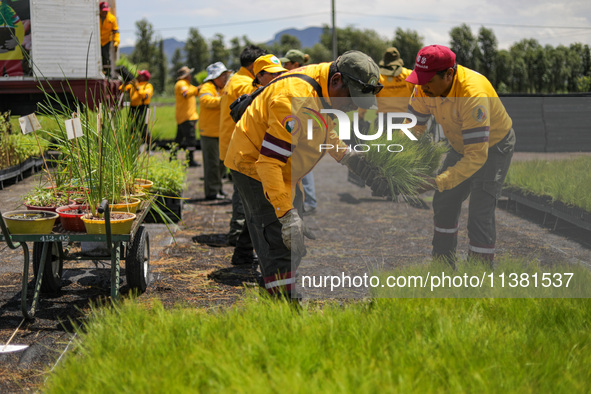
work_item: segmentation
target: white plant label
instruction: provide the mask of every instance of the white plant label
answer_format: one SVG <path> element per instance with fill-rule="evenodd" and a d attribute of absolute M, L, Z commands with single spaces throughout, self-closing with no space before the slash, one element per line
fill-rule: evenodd
<path fill-rule="evenodd" d="M 73 119 L 66 120 L 65 123 L 67 135 L 68 139 L 70 140 L 84 136 L 83 135 L 83 133 L 80 118 L 71 118 Z"/>
<path fill-rule="evenodd" d="M 33 113 L 19 118 L 19 123 L 21 130 L 23 134 L 27 134 L 37 130 L 41 129 L 41 126 L 35 114 Z"/>

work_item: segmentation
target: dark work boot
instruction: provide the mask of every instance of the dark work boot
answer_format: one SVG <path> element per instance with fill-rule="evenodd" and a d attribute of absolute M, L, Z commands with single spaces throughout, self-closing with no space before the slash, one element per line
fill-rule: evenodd
<path fill-rule="evenodd" d="M 250 265 L 252 266 L 258 264 L 258 258 L 256 254 L 252 251 L 244 253 L 243 251 L 235 250 L 231 260 L 231 264 L 235 266 Z"/>

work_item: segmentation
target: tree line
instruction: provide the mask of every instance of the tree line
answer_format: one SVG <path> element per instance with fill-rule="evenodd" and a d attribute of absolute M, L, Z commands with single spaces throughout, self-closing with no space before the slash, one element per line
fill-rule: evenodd
<path fill-rule="evenodd" d="M 498 49 L 498 41 L 492 29 L 481 27 L 475 35 L 466 23 L 451 29 L 448 46 L 457 54 L 457 63 L 482 73 L 487 77 L 499 93 L 570 93 L 591 91 L 591 50 L 588 44 L 575 43 L 565 46 L 542 45 L 535 39 L 524 39 L 513 44 L 508 50 Z M 228 47 L 222 34 L 217 34 L 207 41 L 196 28 L 190 28 L 184 48 L 175 50 L 169 65 L 163 50 L 162 39 L 156 36 L 153 26 L 147 19 L 136 22 L 136 43 L 130 61 L 150 70 L 153 76 L 152 81 L 156 92 L 170 92 L 178 70 L 183 64 L 202 71 L 211 63 L 221 61 L 229 68 L 236 70 L 240 67 L 239 56 L 244 46 L 253 43 L 245 36 L 231 38 Z M 393 39 L 383 38 L 373 29 L 337 28 L 337 52 L 342 53 L 348 50 L 359 50 L 369 55 L 379 63 L 387 47 L 397 46 L 406 67 L 412 69 L 417 52 L 425 45 L 424 39 L 416 30 L 396 28 Z M 332 34 L 329 26 L 324 26 L 320 42 L 309 48 L 303 48 L 297 37 L 285 34 L 273 45 L 256 44 L 270 52 L 282 57 L 289 49 L 299 49 L 309 54 L 312 63 L 332 61 Z"/>

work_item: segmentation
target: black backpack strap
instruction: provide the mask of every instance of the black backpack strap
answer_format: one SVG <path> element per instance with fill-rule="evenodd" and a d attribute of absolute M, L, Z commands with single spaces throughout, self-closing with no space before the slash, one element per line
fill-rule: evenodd
<path fill-rule="evenodd" d="M 318 95 L 324 108 L 327 108 L 328 106 L 322 95 L 322 91 L 321 87 L 316 80 L 305 74 L 292 74 L 290 75 L 285 76 L 287 77 L 292 76 L 297 77 L 305 81 L 311 85 L 314 88 Z"/>
<path fill-rule="evenodd" d="M 328 108 L 329 107 L 323 97 L 321 87 L 316 80 L 305 74 L 293 73 L 295 74 L 289 74 L 280 76 L 276 78 L 268 84 L 264 86 L 260 87 L 254 92 L 251 95 L 254 99 L 263 89 L 272 84 L 282 79 L 293 77 L 296 77 L 305 81 L 312 86 L 318 95 L 324 108 Z"/>

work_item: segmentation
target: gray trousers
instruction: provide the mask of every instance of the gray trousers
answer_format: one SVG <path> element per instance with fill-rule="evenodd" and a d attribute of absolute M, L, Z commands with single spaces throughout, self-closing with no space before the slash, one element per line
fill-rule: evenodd
<path fill-rule="evenodd" d="M 201 136 L 201 146 L 204 171 L 204 191 L 206 197 L 213 197 L 222 192 L 222 178 L 225 171 L 225 167 L 223 163 L 219 158 L 219 138 L 211 137 Z"/>
<path fill-rule="evenodd" d="M 253 246 L 245 216 L 244 207 L 240 195 L 235 183 L 234 182 L 232 198 L 232 214 L 230 222 L 230 231 L 228 235 L 228 242 L 235 247 L 234 255 L 239 255 L 248 256 L 252 255 Z"/>
<path fill-rule="evenodd" d="M 515 136 L 513 128 L 505 138 L 489 149 L 487 161 L 476 173 L 454 188 L 442 192 L 436 191 L 433 199 L 434 219 L 433 256 L 443 258 L 449 261 L 454 261 L 457 245 L 457 237 L 459 225 L 459 217 L 462 203 L 469 197 L 468 235 L 469 239 L 469 256 L 481 258 L 488 261 L 492 261 L 494 257 L 496 239 L 495 210 L 512 157 L 515 143 Z M 457 163 L 463 156 L 451 148 L 444 161 L 441 172 Z"/>
<path fill-rule="evenodd" d="M 273 205 L 266 199 L 263 189 L 262 183 L 241 173 L 232 170 L 232 177 L 241 196 L 245 214 L 254 248 L 258 256 L 263 276 L 267 290 L 272 294 L 283 291 L 290 292 L 295 289 L 295 272 L 302 257 L 292 253 L 284 244 L 281 233 L 282 227 L 277 217 Z"/>

